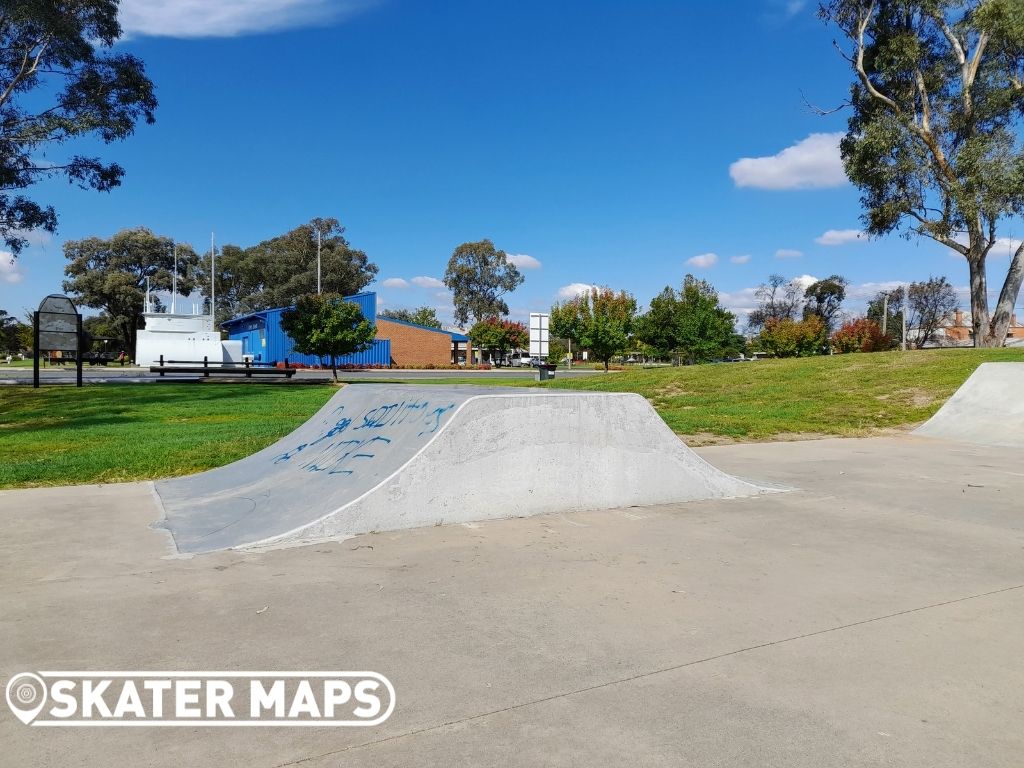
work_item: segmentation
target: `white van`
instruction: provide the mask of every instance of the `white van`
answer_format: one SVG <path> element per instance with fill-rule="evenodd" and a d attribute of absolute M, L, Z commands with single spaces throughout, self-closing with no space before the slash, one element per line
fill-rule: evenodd
<path fill-rule="evenodd" d="M 529 367 L 531 364 L 531 355 L 525 352 L 515 354 L 511 358 L 511 365 L 517 367 Z"/>

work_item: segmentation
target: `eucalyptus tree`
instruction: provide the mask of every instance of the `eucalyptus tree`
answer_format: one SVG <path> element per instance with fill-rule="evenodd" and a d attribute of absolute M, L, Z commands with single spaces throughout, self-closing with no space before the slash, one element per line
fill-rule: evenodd
<path fill-rule="evenodd" d="M 95 156 L 60 153 L 60 147 L 77 139 L 94 139 L 107 144 L 129 137 L 140 120 L 152 124 L 157 103 L 153 84 L 146 76 L 143 61 L 128 53 L 110 51 L 121 36 L 117 0 L 5 0 L 0 7 L 0 237 L 15 255 L 25 247 L 32 230 L 56 231 L 58 217 L 54 207 L 30 199 L 24 191 L 40 180 L 61 176 L 81 188 L 107 191 L 119 185 L 125 172 L 120 165 Z"/>
<path fill-rule="evenodd" d="M 1024 280 L 1024 245 L 1017 245 L 1003 278 L 994 312 L 989 312 L 987 257 L 1001 239 L 1008 220 L 1024 212 L 1024 164 L 1020 136 L 1024 91 L 1024 3 L 1018 0 L 832 0 L 821 7 L 820 16 L 840 29 L 846 39 L 839 47 L 853 71 L 848 129 L 840 147 L 846 173 L 862 193 L 863 219 L 868 234 L 881 235 L 901 229 L 905 235 L 931 238 L 963 256 L 968 261 L 974 345 L 999 347 L 1004 343 L 1014 303 Z"/>

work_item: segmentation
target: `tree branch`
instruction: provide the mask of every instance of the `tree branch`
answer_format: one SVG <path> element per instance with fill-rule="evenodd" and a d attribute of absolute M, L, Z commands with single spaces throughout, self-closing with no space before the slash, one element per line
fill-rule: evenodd
<path fill-rule="evenodd" d="M 965 246 L 941 232 L 942 228 L 940 223 L 924 217 L 912 210 L 908 210 L 906 213 L 920 222 L 921 226 L 919 229 L 920 232 L 940 243 L 958 252 L 965 257 L 969 255 L 969 248 Z"/>
<path fill-rule="evenodd" d="M 893 99 L 880 92 L 870 80 L 864 66 L 865 43 L 864 36 L 875 7 L 873 0 L 862 17 L 858 19 L 855 41 L 857 47 L 854 64 L 857 74 L 868 93 L 875 99 L 885 104 L 899 114 L 901 110 Z"/>

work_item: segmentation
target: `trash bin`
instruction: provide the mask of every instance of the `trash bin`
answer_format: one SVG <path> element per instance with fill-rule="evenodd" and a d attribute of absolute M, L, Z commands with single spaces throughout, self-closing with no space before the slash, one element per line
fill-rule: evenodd
<path fill-rule="evenodd" d="M 550 379 L 554 379 L 555 376 L 556 366 L 551 364 L 547 364 L 538 366 L 537 375 L 536 380 L 542 382 Z"/>

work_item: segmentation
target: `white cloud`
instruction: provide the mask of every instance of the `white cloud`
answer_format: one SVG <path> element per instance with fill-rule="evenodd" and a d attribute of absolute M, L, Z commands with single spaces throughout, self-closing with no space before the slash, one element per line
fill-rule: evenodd
<path fill-rule="evenodd" d="M 794 16 L 801 12 L 806 4 L 806 0 L 788 0 L 785 7 L 787 16 Z"/>
<path fill-rule="evenodd" d="M 507 254 L 508 261 L 521 270 L 534 270 L 539 269 L 543 266 L 539 260 L 531 256 L 524 254 Z"/>
<path fill-rule="evenodd" d="M 1004 257 L 1011 258 L 1016 251 L 1020 246 L 1022 242 L 1020 239 L 1005 237 L 997 238 L 995 245 L 989 254 L 989 258 L 995 258 Z"/>
<path fill-rule="evenodd" d="M 10 252 L 0 251 L 0 281 L 12 284 L 22 282 L 24 275 L 20 270 L 19 263 Z"/>
<path fill-rule="evenodd" d="M 845 184 L 847 180 L 843 168 L 839 151 L 839 142 L 844 133 L 815 133 L 772 156 L 740 159 L 730 165 L 729 172 L 736 186 L 775 190 L 835 187 Z"/>
<path fill-rule="evenodd" d="M 811 285 L 819 281 L 819 278 L 811 275 L 804 274 L 796 277 L 791 280 L 803 289 L 805 289 Z"/>
<path fill-rule="evenodd" d="M 775 258 L 782 259 L 795 259 L 800 258 L 804 255 L 801 251 L 792 249 L 778 249 L 775 253 Z"/>
<path fill-rule="evenodd" d="M 422 288 L 445 288 L 444 283 L 440 280 L 436 278 L 425 276 L 412 277 L 411 282 L 415 285 Z"/>
<path fill-rule="evenodd" d="M 381 286 L 387 288 L 404 289 L 409 287 L 409 282 L 402 278 L 388 278 L 382 281 Z"/>
<path fill-rule="evenodd" d="M 860 230 L 852 229 L 846 229 L 842 230 L 828 230 L 815 239 L 815 243 L 825 246 L 837 246 L 849 243 L 862 241 L 866 240 L 866 234 Z"/>
<path fill-rule="evenodd" d="M 559 288 L 557 294 L 558 298 L 563 299 L 570 299 L 575 298 L 580 295 L 589 292 L 594 286 L 584 283 L 577 282 Z"/>
<path fill-rule="evenodd" d="M 756 308 L 757 301 L 755 295 L 757 289 L 751 287 L 732 292 L 719 292 L 719 301 L 723 307 L 737 315 L 739 318 L 748 314 Z"/>
<path fill-rule="evenodd" d="M 751 255 L 738 255 L 730 257 L 730 262 L 734 264 L 740 264 L 740 265 L 749 263 L 751 259 Z"/>
<path fill-rule="evenodd" d="M 119 18 L 126 36 L 151 36 L 185 38 L 231 37 L 327 23 L 348 17 L 373 4 L 375 0 L 165 0 L 161 2 L 150 0 L 121 0 Z"/>
<path fill-rule="evenodd" d="M 883 281 L 881 282 L 869 282 L 848 286 L 846 290 L 846 296 L 848 301 L 855 302 L 865 302 L 872 299 L 881 292 L 886 292 L 894 290 L 901 287 L 904 283 L 897 281 Z"/>
<path fill-rule="evenodd" d="M 703 269 L 712 267 L 718 262 L 718 256 L 714 253 L 705 253 L 687 259 L 686 263 L 687 265 Z"/>

